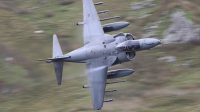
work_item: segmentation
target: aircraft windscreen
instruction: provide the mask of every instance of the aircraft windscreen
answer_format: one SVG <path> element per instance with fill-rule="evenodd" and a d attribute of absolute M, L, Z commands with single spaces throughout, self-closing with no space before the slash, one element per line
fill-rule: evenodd
<path fill-rule="evenodd" d="M 126 41 L 117 46 L 117 49 L 121 51 L 125 51 L 130 52 L 140 49 L 140 42 L 135 40 L 130 40 Z"/>

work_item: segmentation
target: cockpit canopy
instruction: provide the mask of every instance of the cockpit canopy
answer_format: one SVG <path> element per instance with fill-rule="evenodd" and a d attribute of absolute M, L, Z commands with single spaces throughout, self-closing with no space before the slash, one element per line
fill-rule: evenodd
<path fill-rule="evenodd" d="M 128 52 L 132 52 L 136 50 L 140 49 L 140 42 L 136 40 L 127 40 L 127 41 L 120 43 L 116 48 L 117 50 L 122 51 Z"/>

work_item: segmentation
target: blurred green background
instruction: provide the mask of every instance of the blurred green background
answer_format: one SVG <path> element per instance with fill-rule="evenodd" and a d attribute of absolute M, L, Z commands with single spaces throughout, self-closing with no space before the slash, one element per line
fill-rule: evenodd
<path fill-rule="evenodd" d="M 138 52 L 136 58 L 131 62 L 125 63 L 121 65 L 110 67 L 110 69 L 125 68 L 130 68 L 137 71 L 133 74 L 123 79 L 129 80 L 125 83 L 108 85 L 107 89 L 113 88 L 119 90 L 114 93 L 108 93 L 104 96 L 115 100 L 110 103 L 105 103 L 101 111 L 104 112 L 193 112 L 200 112 L 200 55 L 200 25 L 200 1 L 198 0 L 106 0 L 101 0 L 104 4 L 96 7 L 98 11 L 103 10 L 110 10 L 109 13 L 98 15 L 102 18 L 120 15 L 122 18 L 101 23 L 103 24 L 118 21 L 127 21 L 131 24 L 126 28 L 109 34 L 116 34 L 120 32 L 132 33 L 136 39 L 150 37 L 154 37 L 162 39 L 163 44 L 150 50 Z M 52 35 L 57 33 L 63 52 L 66 53 L 83 45 L 82 32 L 82 27 L 75 26 L 77 22 L 82 21 L 82 0 L 0 0 L 0 112 L 93 112 L 89 90 L 81 87 L 87 83 L 87 79 L 85 71 L 85 65 L 81 64 L 65 63 L 63 77 L 63 82 L 61 86 L 57 86 L 54 72 L 52 64 L 48 64 L 34 61 L 37 59 L 51 57 L 52 51 Z M 100 1 L 94 0 L 95 3 Z"/>

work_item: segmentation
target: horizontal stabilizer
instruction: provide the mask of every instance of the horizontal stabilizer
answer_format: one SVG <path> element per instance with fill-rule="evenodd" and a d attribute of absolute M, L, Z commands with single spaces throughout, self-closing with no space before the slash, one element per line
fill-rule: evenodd
<path fill-rule="evenodd" d="M 62 51 L 58 40 L 56 34 L 54 34 L 53 37 L 53 45 L 52 58 L 49 58 L 45 61 L 48 63 L 54 62 L 53 63 L 54 67 L 57 81 L 58 85 L 61 85 L 62 77 L 63 68 L 64 60 L 62 60 L 69 57 L 64 57 Z"/>
<path fill-rule="evenodd" d="M 67 56 L 63 55 L 59 42 L 55 33 L 53 36 L 53 47 L 52 54 L 52 58 L 44 59 L 39 59 L 36 61 L 46 61 L 46 63 L 48 63 L 60 61 L 64 62 L 64 59 L 70 58 L 70 56 Z"/>
<path fill-rule="evenodd" d="M 53 62 L 54 67 L 56 75 L 58 85 L 61 85 L 62 78 L 63 66 L 64 61 L 60 60 L 59 61 Z"/>
<path fill-rule="evenodd" d="M 63 55 L 59 42 L 55 33 L 53 36 L 53 51 L 52 58 L 55 58 Z"/>

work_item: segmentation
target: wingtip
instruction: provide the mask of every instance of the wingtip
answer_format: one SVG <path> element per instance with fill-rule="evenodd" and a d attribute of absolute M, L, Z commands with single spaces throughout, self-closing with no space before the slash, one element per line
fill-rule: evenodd
<path fill-rule="evenodd" d="M 61 83 L 58 83 L 58 86 L 61 86 Z"/>
<path fill-rule="evenodd" d="M 94 108 L 94 110 L 101 110 L 103 108 Z"/>
<path fill-rule="evenodd" d="M 103 106 L 103 100 L 102 103 L 98 105 L 93 105 L 93 109 L 96 110 L 101 110 Z"/>

